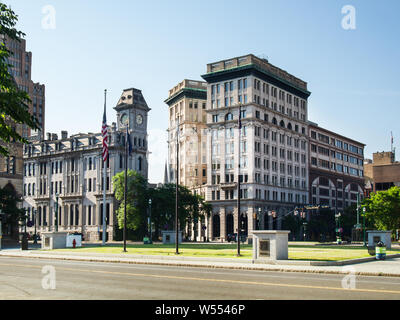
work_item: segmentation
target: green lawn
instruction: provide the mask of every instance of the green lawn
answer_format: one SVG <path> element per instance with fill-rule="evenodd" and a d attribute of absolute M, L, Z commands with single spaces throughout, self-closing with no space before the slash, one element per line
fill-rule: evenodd
<path fill-rule="evenodd" d="M 332 261 L 336 261 L 366 257 L 370 257 L 367 250 L 363 247 L 359 246 L 343 246 L 305 245 L 289 245 L 289 260 L 296 260 Z M 225 258 L 252 259 L 252 246 L 241 244 L 241 257 L 236 257 L 237 249 L 237 244 L 180 244 L 179 247 L 180 256 L 195 257 Z M 160 244 L 146 245 L 139 244 L 137 245 L 127 245 L 127 255 L 152 255 L 175 256 L 175 245 L 164 245 Z M 123 253 L 123 246 L 118 244 L 108 244 L 104 247 L 100 245 L 89 245 L 81 248 L 71 249 L 60 249 L 54 251 L 66 252 L 70 251 L 79 252 L 87 252 L 111 254 L 119 254 Z M 400 254 L 400 250 L 388 250 L 386 254 Z"/>

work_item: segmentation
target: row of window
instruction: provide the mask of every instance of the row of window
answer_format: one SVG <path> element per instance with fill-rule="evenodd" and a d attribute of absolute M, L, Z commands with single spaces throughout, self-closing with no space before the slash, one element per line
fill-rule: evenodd
<path fill-rule="evenodd" d="M 319 167 L 336 171 L 340 173 L 349 174 L 355 176 L 362 177 L 364 176 L 364 172 L 365 171 L 354 168 L 335 163 L 313 157 L 311 157 L 311 164 Z"/>
<path fill-rule="evenodd" d="M 279 192 L 275 191 L 256 189 L 255 198 L 261 200 L 269 200 L 285 202 L 296 203 L 303 203 L 303 204 L 307 203 L 307 196 L 305 195 L 296 194 L 283 192 L 280 192 L 280 197 L 279 197 Z M 224 199 L 221 198 L 221 193 L 218 189 L 217 191 L 212 191 L 212 200 L 231 200 L 236 199 L 238 193 L 234 190 L 226 190 Z M 240 189 L 240 199 L 249 199 L 249 193 L 247 189 Z M 272 198 L 271 196 L 272 193 Z"/>
<path fill-rule="evenodd" d="M 317 141 L 317 137 L 318 135 L 318 140 L 327 144 L 329 144 L 343 150 L 352 152 L 356 154 L 363 155 L 363 148 L 360 148 L 351 144 L 344 142 L 338 139 L 332 138 L 324 134 L 315 132 L 316 131 L 311 131 L 311 138 L 316 139 Z"/>
<path fill-rule="evenodd" d="M 330 156 L 331 158 L 335 158 L 339 160 L 341 160 L 345 162 L 349 162 L 356 165 L 363 166 L 363 160 L 343 153 L 332 150 L 329 149 L 321 146 L 317 146 L 313 144 L 311 144 L 311 151 L 317 153 L 317 152 L 322 155 L 326 156 Z"/>

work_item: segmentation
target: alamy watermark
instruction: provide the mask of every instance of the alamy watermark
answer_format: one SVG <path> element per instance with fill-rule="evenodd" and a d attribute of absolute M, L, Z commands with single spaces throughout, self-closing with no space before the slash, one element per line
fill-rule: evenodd
<path fill-rule="evenodd" d="M 56 29 L 56 11 L 54 6 L 50 5 L 47 5 L 42 7 L 42 13 L 44 16 L 42 19 L 41 24 L 42 28 L 46 30 L 52 30 Z"/>
<path fill-rule="evenodd" d="M 43 267 L 41 272 L 44 274 L 41 284 L 42 284 L 42 288 L 45 290 L 55 290 L 56 288 L 56 270 L 54 266 L 47 265 Z"/>
<path fill-rule="evenodd" d="M 343 272 L 347 273 L 347 275 L 343 278 L 341 282 L 342 288 L 352 290 L 352 289 L 356 289 L 356 271 L 354 267 L 350 266 L 345 266 L 342 268 Z"/>
<path fill-rule="evenodd" d="M 346 5 L 342 7 L 342 11 L 341 11 L 344 16 L 345 17 L 342 18 L 341 25 L 344 30 L 355 30 L 356 28 L 356 10 L 354 6 L 350 5 Z"/>

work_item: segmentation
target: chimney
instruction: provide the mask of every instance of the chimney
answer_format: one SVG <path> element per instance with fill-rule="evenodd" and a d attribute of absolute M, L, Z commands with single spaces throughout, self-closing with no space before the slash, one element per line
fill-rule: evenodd
<path fill-rule="evenodd" d="M 62 140 L 68 139 L 68 132 L 66 131 L 61 131 L 61 136 Z"/>
<path fill-rule="evenodd" d="M 52 133 L 52 141 L 54 141 L 58 140 L 58 135 L 54 133 L 53 135 Z"/>
<path fill-rule="evenodd" d="M 46 134 L 47 138 L 46 140 L 51 140 L 51 133 L 48 133 Z"/>

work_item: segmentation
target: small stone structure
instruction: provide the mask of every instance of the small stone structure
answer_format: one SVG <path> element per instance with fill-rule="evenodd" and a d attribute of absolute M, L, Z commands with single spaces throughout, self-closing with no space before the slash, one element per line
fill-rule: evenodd
<path fill-rule="evenodd" d="M 275 230 L 262 230 L 260 231 L 253 231 L 253 259 L 258 262 L 269 260 L 288 260 L 288 235 L 291 231 Z"/>
<path fill-rule="evenodd" d="M 68 235 L 66 239 L 66 247 L 68 248 L 72 248 L 73 246 L 73 241 L 74 239 L 76 244 L 75 247 L 82 247 L 82 236 L 80 235 L 76 235 L 70 234 L 72 235 Z"/>
<path fill-rule="evenodd" d="M 162 231 L 162 238 L 163 244 L 175 244 L 176 235 L 176 231 Z M 182 231 L 179 231 L 178 234 L 178 243 L 181 243 L 182 241 Z"/>
<path fill-rule="evenodd" d="M 368 232 L 367 230 L 368 236 L 368 246 L 376 246 L 376 244 L 380 241 L 382 241 L 385 245 L 387 249 L 391 249 L 391 237 L 392 231 L 383 231 L 373 230 L 369 230 Z"/>
<path fill-rule="evenodd" d="M 66 232 L 42 232 L 41 234 L 42 242 L 42 246 L 41 248 L 46 250 L 59 249 L 66 248 L 66 241 L 68 233 Z"/>

